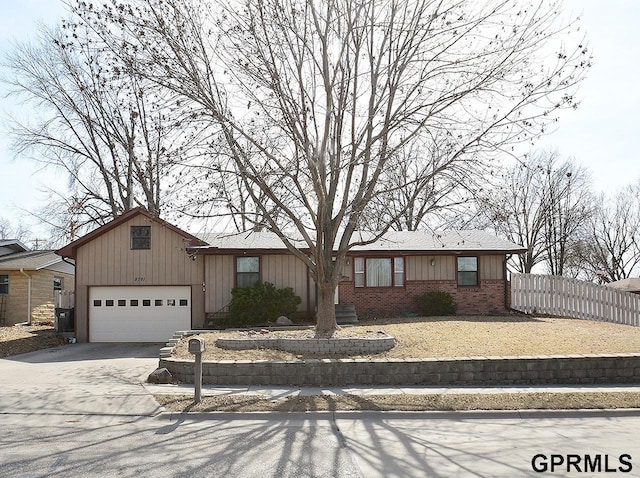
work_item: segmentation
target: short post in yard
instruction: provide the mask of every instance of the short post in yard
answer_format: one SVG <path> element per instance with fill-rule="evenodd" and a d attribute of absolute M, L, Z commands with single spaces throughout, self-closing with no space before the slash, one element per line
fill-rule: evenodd
<path fill-rule="evenodd" d="M 194 368 L 194 403 L 198 404 L 201 400 L 202 378 L 202 354 L 205 349 L 205 341 L 201 338 L 194 338 L 189 340 L 188 347 L 189 352 L 195 355 Z"/>

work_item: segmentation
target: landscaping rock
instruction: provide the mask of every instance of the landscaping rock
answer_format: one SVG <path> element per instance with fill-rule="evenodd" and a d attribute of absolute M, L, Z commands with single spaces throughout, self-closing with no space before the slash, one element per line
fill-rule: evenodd
<path fill-rule="evenodd" d="M 165 368 L 158 368 L 151 373 L 148 377 L 147 382 L 155 384 L 169 384 L 173 382 L 173 377 L 171 373 Z"/>
<path fill-rule="evenodd" d="M 284 316 L 281 316 L 276 319 L 276 325 L 283 326 L 287 326 L 294 325 L 293 321 L 292 321 L 288 318 Z"/>

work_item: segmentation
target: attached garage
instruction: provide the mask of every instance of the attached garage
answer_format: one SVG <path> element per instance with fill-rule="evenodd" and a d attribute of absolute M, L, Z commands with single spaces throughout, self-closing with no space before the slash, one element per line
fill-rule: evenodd
<path fill-rule="evenodd" d="M 89 342 L 165 342 L 178 330 L 189 330 L 191 326 L 191 286 L 112 286 L 102 287 L 98 286 L 89 288 Z"/>
<path fill-rule="evenodd" d="M 190 248 L 206 246 L 205 242 L 140 208 L 136 208 L 78 239 L 57 251 L 60 256 L 74 259 L 76 264 L 74 326 L 76 337 L 79 342 L 149 342 L 166 343 L 176 331 L 202 327 L 205 320 L 205 280 L 204 259 L 191 253 Z"/>

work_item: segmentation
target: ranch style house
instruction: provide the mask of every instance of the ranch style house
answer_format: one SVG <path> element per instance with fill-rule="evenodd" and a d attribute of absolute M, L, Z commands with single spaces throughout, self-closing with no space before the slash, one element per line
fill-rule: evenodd
<path fill-rule="evenodd" d="M 277 236 L 269 232 L 257 232 L 193 235 L 137 207 L 58 250 L 58 255 L 75 261 L 75 335 L 80 342 L 165 342 L 178 330 L 206 328 L 210 318 L 230 304 L 232 288 L 260 281 L 273 283 L 277 287 L 292 287 L 301 300 L 298 313 L 313 318 L 316 302 L 315 285 L 306 265 L 289 252 Z M 397 316 L 417 312 L 414 297 L 432 290 L 446 291 L 453 295 L 460 314 L 503 314 L 509 310 L 509 287 L 507 279 L 507 260 L 510 255 L 525 252 L 522 247 L 482 231 L 453 231 L 435 235 L 425 232 L 390 232 L 377 242 L 351 249 L 336 295 L 336 303 L 353 305 L 359 316 Z"/>

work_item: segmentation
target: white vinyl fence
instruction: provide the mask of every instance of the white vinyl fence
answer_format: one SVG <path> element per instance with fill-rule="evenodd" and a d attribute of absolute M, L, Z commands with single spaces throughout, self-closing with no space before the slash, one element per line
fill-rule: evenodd
<path fill-rule="evenodd" d="M 584 319 L 598 320 L 636 326 L 640 326 L 640 295 L 625 292 L 609 287 L 579 280 L 557 276 L 511 273 L 511 308 L 529 314 L 544 314 Z"/>

